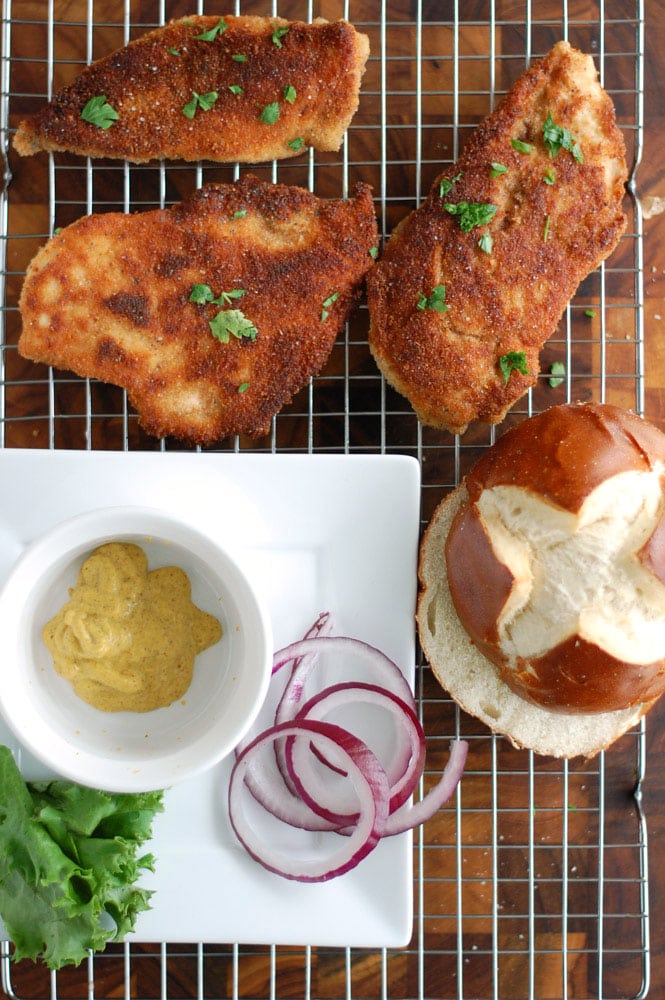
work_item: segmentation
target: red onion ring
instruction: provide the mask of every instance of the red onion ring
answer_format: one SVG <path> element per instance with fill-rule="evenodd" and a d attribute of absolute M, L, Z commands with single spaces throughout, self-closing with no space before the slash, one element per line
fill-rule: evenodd
<path fill-rule="evenodd" d="M 251 856 L 265 868 L 286 878 L 303 882 L 323 882 L 351 870 L 375 848 L 381 837 L 388 814 L 389 787 L 385 772 L 368 747 L 346 730 L 328 723 L 304 720 L 296 724 L 284 724 L 265 731 L 240 753 L 234 764 L 229 784 L 228 801 L 230 822 L 237 838 Z M 323 744 L 327 755 L 344 767 L 356 791 L 360 808 L 358 818 L 351 833 L 340 846 L 326 856 L 295 861 L 275 847 L 249 824 L 242 806 L 242 795 L 248 793 L 244 780 L 256 757 L 267 745 L 282 737 L 308 738 L 314 736 Z"/>
<path fill-rule="evenodd" d="M 294 719 L 298 722 L 306 719 L 320 721 L 335 709 L 363 702 L 383 709 L 391 714 L 398 726 L 392 758 L 384 766 L 390 786 L 390 814 L 402 806 L 413 794 L 425 764 L 425 736 L 416 714 L 411 707 L 391 692 L 374 685 L 359 682 L 332 685 L 307 700 Z M 316 813 L 341 827 L 355 823 L 357 812 L 344 813 L 342 809 L 349 808 L 348 799 L 344 802 L 336 782 L 334 791 L 331 783 L 326 784 L 312 767 L 312 756 L 322 758 L 315 740 L 308 748 L 305 741 L 289 738 L 286 744 L 286 762 L 292 782 L 299 796 Z M 332 806 L 323 804 L 332 800 Z"/>
<path fill-rule="evenodd" d="M 400 834 L 427 820 L 450 799 L 463 773 L 469 745 L 463 740 L 451 740 L 451 754 L 439 782 L 417 803 L 410 802 L 425 767 L 425 736 L 415 711 L 415 700 L 407 681 L 395 663 L 373 646 L 356 639 L 328 635 L 332 620 L 324 612 L 303 638 L 274 654 L 273 675 L 290 662 L 292 670 L 277 708 L 274 726 L 238 747 L 227 796 L 232 829 L 249 854 L 264 867 L 286 878 L 307 882 L 325 881 L 352 869 L 374 848 L 381 837 Z M 243 802 L 250 794 L 267 812 L 280 821 L 310 832 L 340 834 L 345 844 L 324 857 L 296 862 L 278 851 L 254 830 L 246 817 Z M 394 743 L 394 756 L 383 766 L 371 749 L 345 728 L 323 721 L 330 710 L 351 701 L 364 700 L 390 711 L 398 721 L 398 736 Z M 380 683 L 348 682 L 329 686 L 303 702 L 306 680 L 322 651 L 358 656 Z M 324 774 L 312 767 L 314 757 L 342 778 L 331 792 L 324 781 Z"/>
<path fill-rule="evenodd" d="M 398 811 L 392 813 L 387 820 L 384 835 L 390 836 L 402 833 L 419 825 L 427 820 L 451 798 L 462 776 L 468 753 L 468 742 L 456 738 L 450 742 L 450 755 L 439 782 L 428 793 L 423 799 L 411 805 L 406 804 Z"/>
<path fill-rule="evenodd" d="M 298 710 L 299 703 L 303 695 L 305 682 L 318 657 L 318 653 L 311 653 L 295 658 L 292 662 L 291 675 L 278 704 L 275 716 L 275 724 L 291 721 L 295 716 Z M 332 615 L 328 612 L 322 612 L 304 636 L 304 640 L 330 635 L 334 626 Z M 274 750 L 279 770 L 285 783 L 293 795 L 297 794 L 287 767 L 285 759 L 285 739 L 279 739 L 274 742 Z M 276 667 L 273 664 L 273 674 L 281 668 L 282 664 Z"/>

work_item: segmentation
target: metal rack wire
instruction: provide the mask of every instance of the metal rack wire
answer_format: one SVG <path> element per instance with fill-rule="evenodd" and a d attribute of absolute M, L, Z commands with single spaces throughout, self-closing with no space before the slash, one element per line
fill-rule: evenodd
<path fill-rule="evenodd" d="M 12 996 L 375 998 L 512 998 L 589 1000 L 646 996 L 649 985 L 649 925 L 646 821 L 641 809 L 641 786 L 646 766 L 644 725 L 592 762 L 556 763 L 513 748 L 455 709 L 422 666 L 418 674 L 419 702 L 427 734 L 430 777 L 442 763 L 442 732 L 457 730 L 471 742 L 468 771 L 455 803 L 418 832 L 414 850 L 415 919 L 411 943 L 401 950 L 252 947 L 230 944 L 112 946 L 82 969 L 55 974 L 10 962 L 11 943 L 3 942 L 1 960 L 4 993 Z M 563 36 L 595 56 L 603 84 L 615 100 L 632 167 L 628 201 L 629 229 L 614 257 L 582 284 L 556 334 L 544 349 L 541 381 L 507 418 L 507 423 L 566 399 L 593 398 L 643 410 L 642 221 L 634 190 L 642 148 L 644 16 L 641 0 L 617 0 L 607 9 L 601 0 L 344 0 L 237 0 L 231 12 L 348 19 L 370 36 L 371 52 L 359 109 L 339 155 L 316 156 L 253 169 L 263 177 L 306 186 L 324 196 L 345 196 L 358 179 L 372 183 L 383 236 L 419 201 L 442 164 L 453 162 L 470 131 L 529 62 Z M 136 167 L 50 156 L 19 162 L 8 150 L 12 129 L 82 65 L 173 16 L 220 10 L 218 5 L 158 0 L 3 0 L 0 131 L 9 166 L 1 201 L 3 321 L 0 441 L 3 447 L 170 450 L 175 443 L 152 441 L 142 433 L 122 391 L 23 363 L 15 350 L 19 331 L 18 296 L 27 263 L 47 235 L 88 211 L 148 209 L 170 203 L 204 181 L 234 179 L 237 167 L 167 164 Z M 227 451 L 400 452 L 416 455 L 423 469 L 422 521 L 495 437 L 492 429 L 473 427 L 461 439 L 420 427 L 407 404 L 385 386 L 367 352 L 365 310 L 361 309 L 335 347 L 327 368 L 274 420 L 270 435 L 260 442 L 222 441 Z M 549 384 L 548 371 L 554 361 L 564 362 L 565 374 L 560 385 Z"/>

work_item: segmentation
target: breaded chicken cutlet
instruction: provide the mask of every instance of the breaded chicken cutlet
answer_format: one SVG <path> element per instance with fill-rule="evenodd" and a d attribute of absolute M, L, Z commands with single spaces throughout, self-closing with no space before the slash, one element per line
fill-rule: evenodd
<path fill-rule="evenodd" d="M 258 162 L 295 156 L 309 146 L 326 151 L 337 150 L 358 106 L 360 83 L 369 51 L 369 40 L 344 21 L 307 23 L 267 17 L 201 15 L 174 20 L 95 62 L 32 117 L 21 122 L 14 138 L 14 148 L 23 156 L 43 150 L 72 152 L 81 156 L 119 158 L 138 163 L 158 159 Z"/>
<path fill-rule="evenodd" d="M 145 431 L 160 438 L 170 435 L 193 444 L 212 444 L 229 435 L 260 436 L 267 433 L 273 415 L 325 364 L 335 340 L 357 300 L 378 239 L 371 189 L 360 184 L 351 200 L 323 201 L 302 188 L 266 183 L 248 175 L 233 184 L 207 185 L 171 208 L 134 214 L 108 213 L 83 217 L 50 239 L 29 265 L 19 302 L 23 325 L 17 349 L 23 357 L 124 387 Z"/>
<path fill-rule="evenodd" d="M 561 42 L 522 76 L 468 142 L 454 168 L 437 177 L 425 202 L 396 228 L 381 260 L 368 277 L 371 353 L 389 383 L 408 399 L 423 424 L 462 433 L 472 420 L 499 423 L 513 403 L 537 381 L 540 352 L 580 283 L 614 249 L 627 224 L 621 206 L 627 174 L 624 144 L 610 97 L 601 89 L 592 59 Z"/>

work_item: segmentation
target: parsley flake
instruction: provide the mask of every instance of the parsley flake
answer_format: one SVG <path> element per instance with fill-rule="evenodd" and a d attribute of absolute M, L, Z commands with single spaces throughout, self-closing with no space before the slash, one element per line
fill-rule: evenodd
<path fill-rule="evenodd" d="M 263 122 L 270 125 L 275 124 L 278 120 L 280 115 L 279 102 L 272 102 L 264 107 L 259 116 L 259 119 Z"/>
<path fill-rule="evenodd" d="M 504 385 L 507 385 L 512 371 L 515 370 L 525 375 L 530 373 L 526 363 L 526 356 L 524 352 L 519 352 L 511 351 L 499 358 L 499 367 L 503 376 Z"/>
<path fill-rule="evenodd" d="M 490 177 L 493 178 L 499 176 L 508 172 L 508 167 L 503 164 L 499 162 L 493 161 L 490 166 Z"/>
<path fill-rule="evenodd" d="M 442 313 L 448 310 L 449 306 L 445 301 L 446 292 L 445 285 L 441 284 L 434 287 L 429 297 L 420 292 L 416 308 L 420 310 L 430 309 Z"/>
<path fill-rule="evenodd" d="M 551 158 L 556 157 L 562 148 L 569 151 L 575 160 L 580 163 L 584 162 L 582 153 L 579 144 L 568 129 L 555 124 L 549 111 L 547 117 L 542 127 L 542 131 L 544 142 Z"/>
<path fill-rule="evenodd" d="M 584 310 L 584 315 L 589 318 L 595 318 L 596 314 L 596 310 L 592 308 L 589 308 Z"/>
<path fill-rule="evenodd" d="M 240 339 L 247 338 L 253 341 L 257 335 L 257 329 L 241 310 L 233 309 L 228 309 L 220 311 L 208 324 L 214 337 L 224 343 L 229 343 L 230 336 Z"/>
<path fill-rule="evenodd" d="M 282 40 L 289 30 L 289 26 L 285 26 L 281 27 L 276 27 L 273 32 L 271 38 L 274 45 L 279 48 L 282 48 Z"/>
<path fill-rule="evenodd" d="M 241 297 L 246 294 L 246 289 L 234 289 L 228 292 L 222 291 L 218 297 L 215 297 L 209 285 L 205 284 L 195 284 L 191 289 L 189 301 L 201 304 L 211 303 L 217 305 L 230 305 L 232 301 Z"/>
<path fill-rule="evenodd" d="M 238 387 L 237 393 L 241 394 L 245 392 L 246 392 L 250 385 L 250 383 L 248 382 L 242 382 Z"/>
<path fill-rule="evenodd" d="M 329 314 L 328 310 L 334 303 L 339 297 L 340 293 L 338 292 L 333 292 L 330 296 L 326 298 L 322 304 L 321 321 L 322 322 L 326 320 Z"/>
<path fill-rule="evenodd" d="M 543 182 L 551 186 L 556 183 L 556 176 L 554 170 L 548 167 L 543 177 Z"/>
<path fill-rule="evenodd" d="M 302 137 L 296 137 L 286 143 L 288 147 L 295 151 L 300 151 L 304 145 L 304 141 Z"/>
<path fill-rule="evenodd" d="M 372 259 L 376 259 L 378 255 L 379 250 L 378 246 L 374 246 L 369 249 L 369 254 Z"/>
<path fill-rule="evenodd" d="M 204 111 L 210 110 L 218 99 L 218 94 L 215 90 L 204 94 L 199 94 L 192 90 L 193 97 L 188 103 L 183 106 L 182 111 L 183 115 L 191 120 L 195 115 L 198 108 Z"/>
<path fill-rule="evenodd" d="M 512 139 L 511 144 L 512 148 L 519 152 L 529 155 L 532 152 L 534 148 L 531 144 L 521 140 L 517 139 Z"/>
<path fill-rule="evenodd" d="M 439 194 L 440 198 L 446 197 L 452 189 L 455 183 L 461 179 L 462 174 L 461 172 L 451 179 L 446 178 L 442 178 L 439 185 Z"/>
<path fill-rule="evenodd" d="M 228 89 L 232 93 L 237 96 L 243 95 L 243 88 L 239 85 L 233 85 L 229 85 Z"/>
<path fill-rule="evenodd" d="M 171 54 L 175 56 L 180 56 L 180 50 L 179 50 L 174 47 L 168 47 L 167 51 Z"/>
<path fill-rule="evenodd" d="M 218 23 L 212 28 L 192 37 L 197 40 L 206 41 L 214 41 L 218 34 L 226 31 L 228 26 L 223 17 L 220 17 Z"/>
<path fill-rule="evenodd" d="M 240 63 L 246 63 L 248 58 L 245 54 L 240 53 L 234 53 L 231 57 L 233 61 Z"/>
<path fill-rule="evenodd" d="M 463 232 L 470 232 L 473 228 L 487 224 L 492 220 L 498 209 L 497 205 L 484 203 L 473 203 L 463 201 L 456 203 L 448 203 L 444 204 L 444 209 L 452 215 L 457 217 L 461 228 Z"/>
<path fill-rule="evenodd" d="M 114 121 L 119 120 L 119 114 L 107 101 L 106 95 L 100 95 L 90 99 L 83 108 L 80 115 L 81 119 L 89 123 L 97 126 L 105 130 L 111 127 Z"/>
<path fill-rule="evenodd" d="M 550 368 L 550 374 L 549 383 L 550 387 L 555 388 L 563 383 L 566 371 L 565 366 L 561 361 L 554 361 Z"/>
<path fill-rule="evenodd" d="M 478 241 L 478 247 L 486 253 L 491 254 L 493 247 L 493 237 L 489 232 L 485 232 Z"/>
<path fill-rule="evenodd" d="M 214 297 L 212 290 L 208 284 L 195 284 L 190 291 L 189 301 L 200 304 L 211 302 L 213 301 Z"/>
<path fill-rule="evenodd" d="M 237 219 L 244 218 L 247 214 L 247 210 L 243 209 L 240 209 L 233 213 L 232 219 Z"/>
<path fill-rule="evenodd" d="M 285 101 L 291 104 L 295 102 L 297 96 L 295 87 L 291 85 L 284 86 L 283 96 Z"/>

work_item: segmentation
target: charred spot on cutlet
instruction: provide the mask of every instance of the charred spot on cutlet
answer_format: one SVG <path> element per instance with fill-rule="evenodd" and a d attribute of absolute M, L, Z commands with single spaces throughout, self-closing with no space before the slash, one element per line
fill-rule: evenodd
<path fill-rule="evenodd" d="M 150 312 L 148 299 L 142 295 L 131 294 L 126 292 L 118 292 L 104 299 L 102 304 L 114 314 L 124 317 L 137 326 L 144 327 L 150 323 Z"/>
<path fill-rule="evenodd" d="M 162 277 L 167 278 L 172 277 L 178 273 L 184 267 L 187 262 L 187 258 L 185 256 L 173 253 L 168 253 L 158 261 L 154 269 L 156 274 Z"/>
<path fill-rule="evenodd" d="M 116 364 L 125 363 L 128 359 L 125 351 L 120 344 L 111 337 L 104 337 L 99 342 L 97 346 L 97 358 L 100 363 L 109 362 Z"/>

